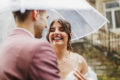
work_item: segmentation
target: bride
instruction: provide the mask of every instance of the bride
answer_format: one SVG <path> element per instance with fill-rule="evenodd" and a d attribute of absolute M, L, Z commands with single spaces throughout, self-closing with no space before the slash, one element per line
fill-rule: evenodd
<path fill-rule="evenodd" d="M 76 53 L 72 52 L 71 43 L 72 34 L 71 31 L 71 27 L 70 23 L 66 21 L 61 19 L 56 19 L 58 20 L 54 20 L 51 24 L 47 35 L 47 39 L 52 45 L 56 53 L 57 57 L 58 65 L 59 70 L 60 68 L 60 75 L 63 80 L 87 80 L 85 79 L 90 80 L 97 80 L 96 74 L 93 71 L 89 72 L 90 71 L 90 67 L 89 69 L 85 59 L 80 55 L 79 55 Z M 93 74 L 93 75 L 91 74 L 92 72 Z"/>

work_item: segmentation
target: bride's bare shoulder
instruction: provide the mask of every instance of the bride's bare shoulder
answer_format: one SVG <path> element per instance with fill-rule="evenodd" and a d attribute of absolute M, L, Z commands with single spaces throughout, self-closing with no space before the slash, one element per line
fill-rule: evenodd
<path fill-rule="evenodd" d="M 83 75 L 84 74 L 88 71 L 88 69 L 87 63 L 85 59 L 85 58 L 77 53 L 73 52 L 71 52 L 71 56 L 75 56 L 73 57 L 76 58 L 79 63 L 79 69 Z"/>
<path fill-rule="evenodd" d="M 73 52 L 71 52 L 71 56 L 75 56 L 77 58 L 84 60 L 84 57 L 77 53 Z"/>
<path fill-rule="evenodd" d="M 71 52 L 71 56 L 78 60 L 80 62 L 78 63 L 82 63 L 86 65 L 87 65 L 86 59 L 81 55 L 77 53 L 73 52 Z"/>

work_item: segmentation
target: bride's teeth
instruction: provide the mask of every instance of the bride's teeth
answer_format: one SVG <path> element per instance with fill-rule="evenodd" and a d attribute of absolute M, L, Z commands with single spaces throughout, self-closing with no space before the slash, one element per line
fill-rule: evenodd
<path fill-rule="evenodd" d="M 57 40 L 61 38 L 53 38 Z"/>
<path fill-rule="evenodd" d="M 60 40 L 62 38 L 54 38 L 54 40 Z"/>

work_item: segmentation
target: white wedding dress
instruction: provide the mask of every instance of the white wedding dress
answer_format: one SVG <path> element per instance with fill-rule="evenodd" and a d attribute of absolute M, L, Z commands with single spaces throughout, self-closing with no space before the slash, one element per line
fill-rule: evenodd
<path fill-rule="evenodd" d="M 88 66 L 88 72 L 85 75 L 83 75 L 87 80 L 98 80 L 97 77 L 96 73 L 92 70 L 91 67 Z M 64 80 L 77 80 L 76 77 L 72 74 L 75 73 L 75 72 L 78 68 L 79 65 L 77 65 L 73 71 L 71 71 L 66 77 Z M 77 54 L 77 55 L 74 56 L 78 56 L 76 57 L 78 59 L 78 64 L 81 64 L 82 63 L 82 57 L 81 56 Z M 73 58 L 73 55 L 72 55 Z M 77 57 L 78 57 L 78 58 Z"/>
<path fill-rule="evenodd" d="M 97 77 L 96 73 L 89 67 L 88 68 L 88 72 L 83 76 L 88 80 L 98 80 Z M 72 74 L 76 72 L 74 71 L 78 68 L 76 66 L 76 69 L 71 72 L 66 76 L 65 80 L 76 80 L 76 77 Z"/>

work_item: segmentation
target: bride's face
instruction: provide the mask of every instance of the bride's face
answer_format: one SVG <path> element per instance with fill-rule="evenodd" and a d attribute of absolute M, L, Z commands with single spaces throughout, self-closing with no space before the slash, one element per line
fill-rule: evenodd
<path fill-rule="evenodd" d="M 62 25 L 60 23 L 56 22 L 54 22 L 52 26 L 50 28 L 49 39 L 50 43 L 54 46 L 62 45 L 63 46 L 67 46 L 68 36 L 66 32 L 65 31 L 64 27 L 62 27 Z"/>

